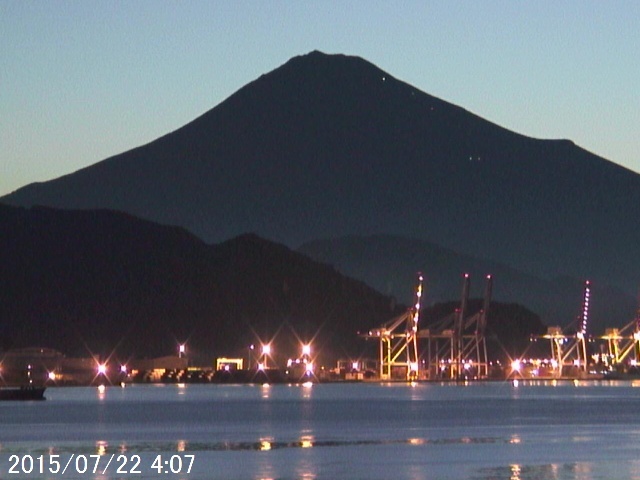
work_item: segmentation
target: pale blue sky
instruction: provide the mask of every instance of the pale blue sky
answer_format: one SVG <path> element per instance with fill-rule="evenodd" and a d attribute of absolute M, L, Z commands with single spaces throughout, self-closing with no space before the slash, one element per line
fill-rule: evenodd
<path fill-rule="evenodd" d="M 219 103 L 239 88 L 294 56 L 315 50 L 361 56 L 400 79 L 514 131 L 540 138 L 567 138 L 597 154 L 640 173 L 640 2 L 634 1 L 410 1 L 369 2 L 359 1 L 118 1 L 0 1 L 0 196 L 31 182 L 52 179 L 145 143 L 178 128 Z"/>

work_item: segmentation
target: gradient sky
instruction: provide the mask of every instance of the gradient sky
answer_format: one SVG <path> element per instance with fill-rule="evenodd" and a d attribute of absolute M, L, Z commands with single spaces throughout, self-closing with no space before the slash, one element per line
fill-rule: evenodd
<path fill-rule="evenodd" d="M 342 1 L 145 1 L 124 2 L 0 0 L 0 196 L 32 182 L 52 179 L 143 144 L 176 129 L 218 104 L 240 87 L 296 56 L 315 50 L 361 56 L 403 81 L 514 131 L 539 138 L 567 138 L 590 151 L 640 173 L 640 33 L 640 1 L 565 1 L 561 0 L 517 1 L 390 1 L 386 2 Z"/>

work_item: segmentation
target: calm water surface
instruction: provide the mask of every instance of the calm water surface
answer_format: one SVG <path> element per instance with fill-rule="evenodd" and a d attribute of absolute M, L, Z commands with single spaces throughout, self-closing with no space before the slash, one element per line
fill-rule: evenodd
<path fill-rule="evenodd" d="M 323 384 L 310 387 L 281 385 L 266 386 L 186 385 L 108 387 L 102 394 L 95 388 L 49 388 L 46 402 L 0 402 L 0 479 L 61 478 L 308 479 L 522 479 L 640 479 L 640 383 L 626 382 L 543 382 L 514 385 L 506 383 L 444 384 Z M 60 470 L 69 462 L 64 475 L 50 473 L 51 459 L 60 461 Z M 21 473 L 8 473 L 17 458 L 21 462 L 14 469 Z"/>

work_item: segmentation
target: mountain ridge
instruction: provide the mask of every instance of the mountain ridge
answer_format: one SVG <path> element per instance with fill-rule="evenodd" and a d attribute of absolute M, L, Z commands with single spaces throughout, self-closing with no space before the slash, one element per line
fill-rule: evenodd
<path fill-rule="evenodd" d="M 379 293 L 361 281 L 344 276 L 334 268 L 250 233 L 210 246 L 182 228 L 164 226 L 115 211 L 60 210 L 40 207 L 25 208 L 0 205 L 0 231 L 12 233 L 0 237 L 0 353 L 13 348 L 35 347 L 59 350 L 65 355 L 124 362 L 132 359 L 174 355 L 179 344 L 187 344 L 187 355 L 193 365 L 212 366 L 216 357 L 253 358 L 250 345 L 259 350 L 261 342 L 273 345 L 272 359 L 281 366 L 299 354 L 301 344 L 312 342 L 314 364 L 334 366 L 337 359 L 377 358 L 378 341 L 366 341 L 357 334 L 379 326 L 407 310 L 392 297 Z M 492 303 L 487 321 L 492 335 L 496 333 L 502 345 L 522 345 L 545 328 L 536 314 L 520 305 Z M 422 310 L 421 321 L 424 327 L 447 313 L 443 304 Z M 499 346 L 490 341 L 491 358 L 503 358 Z M 480 308 L 481 301 L 469 300 L 469 313 Z"/>
<path fill-rule="evenodd" d="M 128 358 L 134 356 L 141 358 L 175 354 L 179 343 L 187 341 L 191 359 L 210 365 L 217 356 L 246 356 L 247 345 L 274 340 L 279 349 L 277 357 L 298 354 L 299 341 L 313 339 L 321 358 L 334 360 L 345 351 L 358 351 L 363 347 L 356 333 L 384 321 L 398 313 L 396 303 L 359 281 L 344 277 L 332 268 L 249 233 L 216 245 L 208 245 L 182 228 L 164 226 L 115 211 L 67 211 L 38 207 L 28 209 L 0 205 L 0 231 L 11 233 L 0 238 L 0 349 L 34 346 L 54 348 L 70 355 Z"/>
<path fill-rule="evenodd" d="M 331 265 L 338 271 L 347 276 L 365 281 L 377 291 L 397 298 L 400 303 L 409 304 L 412 300 L 410 296 L 410 286 L 414 283 L 416 271 L 420 271 L 425 278 L 424 295 L 424 305 L 430 305 L 459 298 L 463 274 L 469 274 L 471 279 L 471 296 L 481 297 L 484 291 L 485 277 L 490 274 L 494 280 L 494 297 L 495 301 L 518 303 L 536 312 L 546 325 L 567 326 L 581 311 L 582 291 L 585 278 L 558 277 L 549 279 L 539 278 L 500 263 L 459 253 L 424 240 L 385 235 L 360 236 L 354 235 L 348 237 L 318 240 L 303 245 L 296 250 L 317 261 Z M 637 307 L 636 298 L 606 284 L 592 282 L 592 303 L 589 316 L 589 333 L 600 334 L 606 328 L 621 327 L 633 319 Z"/>

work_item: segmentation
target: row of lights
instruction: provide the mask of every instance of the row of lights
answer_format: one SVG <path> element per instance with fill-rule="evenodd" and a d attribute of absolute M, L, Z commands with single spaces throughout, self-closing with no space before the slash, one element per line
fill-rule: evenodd
<path fill-rule="evenodd" d="M 302 353 L 302 358 L 295 361 L 295 363 L 302 363 L 306 365 L 306 370 L 310 372 L 313 371 L 313 364 L 310 357 L 311 353 L 311 345 L 307 344 L 303 344 L 301 349 Z M 268 368 L 268 357 L 272 355 L 273 350 L 270 344 L 264 344 L 261 348 L 261 358 L 257 365 L 258 370 L 262 370 Z M 106 375 L 108 369 L 106 363 L 98 363 L 96 369 L 98 375 Z M 183 358 L 186 354 L 186 344 L 180 344 L 178 348 L 178 354 L 179 358 Z M 128 369 L 126 365 L 120 365 L 120 372 L 124 374 L 128 374 Z M 55 372 L 50 372 L 48 376 L 50 380 L 55 380 Z M 287 366 L 291 366 L 294 361 L 290 359 Z M 250 345 L 250 350 L 254 350 L 256 346 Z"/>
<path fill-rule="evenodd" d="M 301 348 L 301 358 L 297 360 L 289 359 L 287 363 L 287 367 L 290 367 L 294 364 L 304 364 L 307 372 L 313 372 L 313 363 L 311 359 L 311 344 L 303 344 Z M 272 348 L 270 344 L 263 344 L 261 350 L 261 355 L 260 360 L 257 365 L 258 370 L 264 370 L 268 368 L 268 358 L 273 354 Z M 250 350 L 254 350 L 254 345 L 250 345 Z"/>
<path fill-rule="evenodd" d="M 98 363 L 96 368 L 98 375 L 106 375 L 108 369 L 106 363 Z M 183 358 L 186 354 L 186 344 L 183 343 L 178 345 L 178 357 Z M 128 368 L 124 363 L 120 367 L 120 373 L 124 374 L 128 374 Z M 49 376 L 52 381 L 55 377 L 50 376 L 52 375 L 50 372 Z"/>
<path fill-rule="evenodd" d="M 103 363 L 101 363 L 97 365 L 97 371 L 98 375 L 106 375 L 107 373 L 107 364 Z M 121 365 L 120 368 L 120 372 L 124 374 L 128 374 L 128 369 L 126 365 Z"/>

